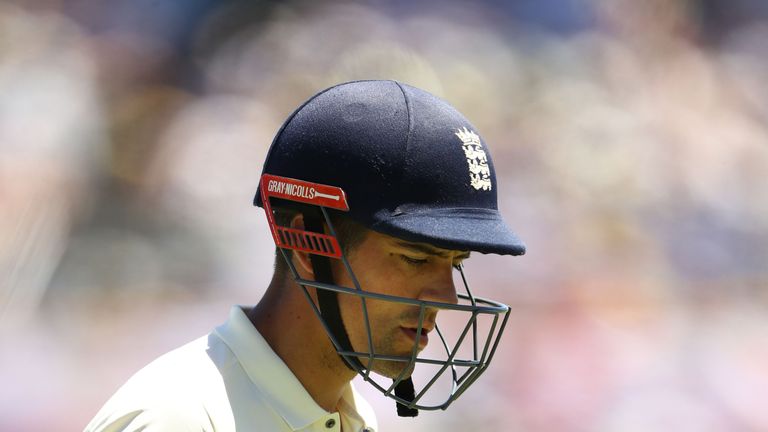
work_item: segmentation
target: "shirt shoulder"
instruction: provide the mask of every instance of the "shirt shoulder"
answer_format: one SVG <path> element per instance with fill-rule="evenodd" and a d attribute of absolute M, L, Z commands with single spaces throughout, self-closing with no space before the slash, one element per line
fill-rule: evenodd
<path fill-rule="evenodd" d="M 209 347 L 208 336 L 204 336 L 158 358 L 133 375 L 107 402 L 85 429 L 86 432 L 137 431 L 203 431 L 226 430 L 232 418 L 225 389 L 219 371 L 207 353 Z"/>
<path fill-rule="evenodd" d="M 210 422 L 199 422 L 194 414 L 186 410 L 175 410 L 171 407 L 153 407 L 136 410 L 116 410 L 97 417 L 85 428 L 85 432 L 139 432 L 196 431 L 212 432 L 216 430 Z"/>

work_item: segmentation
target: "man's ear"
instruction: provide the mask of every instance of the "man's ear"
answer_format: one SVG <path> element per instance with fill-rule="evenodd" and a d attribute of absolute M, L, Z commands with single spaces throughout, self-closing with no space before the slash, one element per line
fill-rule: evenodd
<path fill-rule="evenodd" d="M 293 249 L 292 252 L 292 259 L 294 260 L 294 264 L 297 268 L 302 270 L 313 277 L 314 277 L 314 272 L 309 253 Z M 303 215 L 300 213 L 293 217 L 290 223 L 290 228 L 302 230 L 305 230 Z"/>

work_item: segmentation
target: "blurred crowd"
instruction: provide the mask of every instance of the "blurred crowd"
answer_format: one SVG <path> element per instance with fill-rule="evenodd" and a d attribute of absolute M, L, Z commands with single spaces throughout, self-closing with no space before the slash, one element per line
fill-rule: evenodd
<path fill-rule="evenodd" d="M 307 97 L 334 83 L 363 78 L 392 78 L 426 89 L 450 101 L 473 121 L 490 145 L 497 171 L 502 212 L 530 249 L 524 257 L 475 256 L 466 264 L 474 293 L 510 304 L 514 308 L 499 351 L 488 372 L 446 412 L 424 413 L 416 420 L 400 420 L 379 393 L 369 393 L 383 430 L 428 431 L 767 431 L 768 423 L 768 3 L 758 0 L 650 0 L 391 1 L 143 0 L 8 0 L 0 2 L 0 383 L 0 431 L 80 430 L 129 375 L 158 355 L 204 333 L 225 320 L 229 304 L 257 302 L 271 275 L 274 250 L 262 211 L 250 205 L 266 151 L 282 120 Z"/>

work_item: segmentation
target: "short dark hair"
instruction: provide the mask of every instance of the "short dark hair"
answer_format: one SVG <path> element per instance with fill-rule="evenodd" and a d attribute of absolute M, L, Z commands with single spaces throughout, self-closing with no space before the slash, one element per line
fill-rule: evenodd
<path fill-rule="evenodd" d="M 337 211 L 329 210 L 329 216 L 343 253 L 346 255 L 363 241 L 367 233 L 367 228 L 363 225 L 353 220 L 342 213 Z M 292 220 L 299 214 L 306 214 L 305 211 L 310 207 L 297 205 L 289 206 L 277 206 L 273 207 L 274 216 L 276 224 L 282 226 L 289 226 Z M 279 248 L 275 249 L 275 274 L 284 275 L 289 272 L 289 268 Z M 285 249 L 285 255 L 289 260 L 292 256 L 292 251 L 289 249 Z"/>

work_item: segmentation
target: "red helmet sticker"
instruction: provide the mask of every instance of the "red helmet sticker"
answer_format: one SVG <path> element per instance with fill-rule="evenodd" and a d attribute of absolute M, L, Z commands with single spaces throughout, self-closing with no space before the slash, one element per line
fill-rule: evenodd
<path fill-rule="evenodd" d="M 262 200 L 274 241 L 277 247 L 292 249 L 337 258 L 341 257 L 341 249 L 335 236 L 276 225 L 271 205 L 270 198 L 277 198 L 346 211 L 349 210 L 344 191 L 337 187 L 308 182 L 290 178 L 266 174 L 262 175 L 260 188 L 262 196 Z"/>
<path fill-rule="evenodd" d="M 279 198 L 321 206 L 345 211 L 349 210 L 344 191 L 341 188 L 298 180 L 295 179 L 264 174 L 261 180 L 261 186 L 262 200 L 266 202 L 266 198 L 271 197 Z"/>

